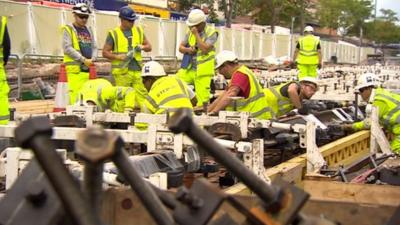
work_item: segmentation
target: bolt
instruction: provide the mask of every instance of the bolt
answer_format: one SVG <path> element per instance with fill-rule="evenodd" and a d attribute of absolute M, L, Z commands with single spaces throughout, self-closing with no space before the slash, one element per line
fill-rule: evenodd
<path fill-rule="evenodd" d="M 116 145 L 121 145 L 123 144 L 117 134 L 113 132 L 107 132 L 99 126 L 93 126 L 79 133 L 76 143 L 77 153 L 85 159 L 91 162 L 98 162 L 102 161 L 107 158 L 115 154 Z"/>

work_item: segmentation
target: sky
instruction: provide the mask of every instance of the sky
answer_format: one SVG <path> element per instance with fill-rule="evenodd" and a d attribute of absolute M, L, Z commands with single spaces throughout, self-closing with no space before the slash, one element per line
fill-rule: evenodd
<path fill-rule="evenodd" d="M 397 14 L 397 16 L 400 20 L 400 0 L 377 0 L 377 13 L 379 17 L 380 15 L 380 9 L 382 8 L 386 9 L 390 9 L 396 12 Z"/>

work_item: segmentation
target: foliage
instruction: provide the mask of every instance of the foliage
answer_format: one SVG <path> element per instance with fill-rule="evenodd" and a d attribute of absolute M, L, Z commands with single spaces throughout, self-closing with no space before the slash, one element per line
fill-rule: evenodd
<path fill-rule="evenodd" d="M 366 24 L 366 37 L 369 39 L 381 44 L 398 43 L 400 39 L 400 27 L 396 23 L 398 19 L 395 12 L 389 9 L 381 9 L 382 16 L 373 21 Z"/>

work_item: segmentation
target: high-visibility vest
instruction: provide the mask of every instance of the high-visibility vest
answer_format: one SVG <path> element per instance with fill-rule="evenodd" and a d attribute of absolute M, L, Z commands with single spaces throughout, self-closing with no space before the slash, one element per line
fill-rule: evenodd
<path fill-rule="evenodd" d="M 80 73 L 81 71 L 80 64 L 81 66 L 82 62 L 78 60 L 75 60 L 68 55 L 64 53 L 64 57 L 63 61 L 66 66 L 66 72 L 69 73 Z M 66 30 L 71 38 L 72 43 L 72 47 L 77 51 L 80 52 L 80 49 L 79 42 L 76 30 L 73 26 L 71 23 L 70 25 L 66 25 L 62 27 L 62 30 Z M 90 28 L 88 28 L 90 35 L 92 35 L 92 33 L 90 30 Z"/>
<path fill-rule="evenodd" d="M 284 84 L 282 84 L 277 86 L 264 89 L 264 91 L 268 104 L 272 109 L 274 115 L 277 117 L 281 116 L 291 111 L 294 107 L 291 101 L 288 97 L 283 96 L 281 93 L 281 89 L 286 85 L 288 85 L 288 83 L 282 83 Z M 294 82 L 289 82 L 289 83 L 293 83 Z"/>
<path fill-rule="evenodd" d="M 248 77 L 250 85 L 250 90 L 248 98 L 236 100 L 237 111 L 250 112 L 251 116 L 256 118 L 263 119 L 269 119 L 273 118 L 271 108 L 267 104 L 263 90 L 261 86 L 256 78 L 254 74 L 250 69 L 243 65 L 236 70 L 242 73 Z M 233 102 L 225 109 L 229 111 L 234 111 L 233 106 Z"/>
<path fill-rule="evenodd" d="M 199 47 L 196 54 L 197 67 L 196 71 L 197 77 L 202 76 L 214 76 L 215 72 L 215 47 L 213 46 L 211 50 L 207 53 L 203 53 Z M 209 37 L 213 35 L 218 32 L 212 27 L 207 25 L 205 27 L 205 34 L 203 38 L 203 41 Z M 196 45 L 196 38 L 194 34 L 189 31 L 188 43 L 190 47 L 195 47 Z"/>
<path fill-rule="evenodd" d="M 104 79 L 96 79 L 88 81 L 84 84 L 80 93 L 83 97 L 83 101 L 91 101 L 95 103 L 100 111 L 105 111 L 107 108 L 115 112 L 123 112 L 127 109 L 133 109 L 137 106 L 136 96 L 133 88 L 129 87 L 116 87 L 112 86 L 110 82 Z"/>
<path fill-rule="evenodd" d="M 3 42 L 4 38 L 5 30 L 7 23 L 7 17 L 3 16 L 1 16 L 0 25 L 0 69 L 4 69 L 4 61 L 3 48 L 4 50 Z M 5 80 L 5 76 L 3 80 L 3 78 L 0 79 L 0 81 Z"/>
<path fill-rule="evenodd" d="M 167 112 L 173 112 L 180 108 L 187 108 L 193 110 L 193 107 L 189 95 L 186 84 L 177 77 L 162 77 L 155 81 L 152 86 L 149 93 L 146 97 L 144 104 L 149 111 L 154 114 L 161 114 Z"/>
<path fill-rule="evenodd" d="M 386 110 L 379 109 L 379 120 L 380 124 L 384 126 L 386 130 L 390 130 L 396 125 L 400 125 L 400 95 L 386 90 L 381 88 L 375 89 L 375 96 L 372 104 L 378 107 L 384 105 Z M 370 120 L 365 120 L 353 124 L 353 129 L 357 130 L 366 129 L 370 128 Z"/>
<path fill-rule="evenodd" d="M 319 38 L 313 35 L 307 35 L 305 36 L 300 38 L 299 41 L 299 46 L 300 46 L 298 54 L 297 60 L 296 60 L 298 64 L 309 64 L 307 65 L 313 64 L 315 65 L 319 63 L 318 52 L 318 51 L 317 47 L 320 42 Z"/>
<path fill-rule="evenodd" d="M 113 54 L 127 54 L 130 47 L 133 49 L 138 45 L 142 44 L 144 40 L 144 35 L 143 28 L 139 26 L 133 26 L 131 30 L 132 34 L 132 42 L 130 46 L 128 40 L 119 26 L 113 30 L 109 31 L 114 42 L 113 50 Z M 126 74 L 128 71 L 128 65 L 121 60 L 114 59 L 112 62 L 112 74 Z M 140 66 L 142 62 L 142 56 L 140 51 L 135 51 L 133 56 Z"/>

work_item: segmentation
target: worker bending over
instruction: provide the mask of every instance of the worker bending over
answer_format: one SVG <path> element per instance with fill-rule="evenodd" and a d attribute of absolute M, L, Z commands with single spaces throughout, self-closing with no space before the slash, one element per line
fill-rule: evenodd
<path fill-rule="evenodd" d="M 304 36 L 300 38 L 296 46 L 296 49 L 294 53 L 294 61 L 296 62 L 299 73 L 297 78 L 300 80 L 305 77 L 312 77 L 316 78 L 318 76 L 317 69 L 322 67 L 322 57 L 320 41 L 319 37 L 313 35 L 314 29 L 310 26 L 306 26 L 304 30 Z"/>
<path fill-rule="evenodd" d="M 216 57 L 216 68 L 220 74 L 221 74 L 227 79 L 231 79 L 226 90 L 208 107 L 208 113 L 216 113 L 222 110 L 248 112 L 254 117 L 261 119 L 272 119 L 271 109 L 267 104 L 263 90 L 258 80 L 252 71 L 244 65 L 239 64 L 237 57 L 232 51 L 221 51 Z M 236 97 L 240 97 L 240 99 L 232 100 Z"/>
<path fill-rule="evenodd" d="M 11 45 L 10 38 L 8 33 L 7 24 L 7 17 L 1 15 L 0 20 L 0 125 L 4 125 L 8 124 L 10 116 L 9 113 L 9 106 L 8 95 L 10 89 L 8 85 L 7 78 L 5 70 L 5 66 L 7 63 L 10 55 Z"/>
<path fill-rule="evenodd" d="M 114 77 L 116 86 L 133 87 L 138 95 L 138 97 L 144 99 L 147 93 L 147 92 L 143 85 L 141 76 L 142 58 L 141 51 L 150 52 L 152 48 L 145 35 L 142 27 L 135 25 L 135 21 L 137 17 L 136 13 L 128 5 L 119 9 L 120 26 L 114 29 L 109 31 L 103 50 L 103 57 L 111 60 L 112 68 L 112 76 Z"/>
<path fill-rule="evenodd" d="M 298 109 L 298 113 L 305 115 L 309 113 L 309 109 L 307 105 L 303 105 L 301 101 L 309 99 L 314 95 L 318 89 L 318 82 L 316 78 L 310 77 L 305 77 L 298 82 L 293 81 L 286 83 L 274 87 L 263 89 L 268 103 L 268 106 L 272 108 L 273 113 L 275 117 L 279 117 L 289 112 L 295 108 Z"/>
<path fill-rule="evenodd" d="M 185 108 L 193 110 L 193 106 L 191 100 L 194 96 L 194 94 L 187 86 L 182 80 L 175 76 L 165 76 L 167 75 L 162 65 L 155 61 L 151 61 L 144 64 L 142 71 L 143 83 L 148 92 L 148 94 L 142 106 L 142 111 L 146 113 L 159 114 L 176 111 L 176 109 L 181 108 Z"/>
<path fill-rule="evenodd" d="M 196 95 L 198 101 L 197 105 L 202 107 L 203 103 L 208 103 L 210 98 L 210 90 L 211 80 L 215 73 L 215 44 L 218 38 L 218 32 L 213 27 L 206 24 L 206 16 L 202 10 L 198 9 L 194 9 L 189 14 L 186 22 L 190 30 L 186 34 L 183 41 L 179 44 L 179 51 L 185 55 L 182 60 L 181 69 L 177 72 L 177 76 L 188 84 L 194 84 Z"/>
<path fill-rule="evenodd" d="M 100 79 L 89 80 L 83 85 L 81 90 L 79 94 L 81 99 L 84 104 L 93 105 L 97 106 L 98 111 L 104 112 L 106 110 L 110 110 L 114 112 L 130 112 L 140 108 L 137 98 L 136 100 L 136 94 L 132 87 L 128 87 L 114 86 L 107 80 L 99 78 Z"/>
<path fill-rule="evenodd" d="M 89 80 L 89 68 L 93 63 L 97 56 L 97 48 L 95 38 L 91 28 L 87 26 L 88 19 L 91 13 L 89 7 L 84 3 L 78 3 L 73 8 L 74 23 L 66 25 L 62 27 L 63 31 L 63 42 L 62 42 L 64 53 L 64 57 L 63 61 L 66 66 L 67 79 L 68 83 L 70 102 L 72 105 L 77 99 L 77 95 L 84 83 Z"/>
<path fill-rule="evenodd" d="M 366 73 L 361 75 L 358 80 L 358 84 L 355 89 L 361 96 L 363 101 L 370 103 L 378 109 L 379 115 L 379 122 L 386 130 L 391 132 L 394 136 L 394 138 L 391 142 L 391 148 L 394 153 L 400 154 L 400 95 L 389 91 L 382 88 L 378 88 L 376 83 L 374 74 L 370 73 Z M 344 125 L 344 130 L 349 130 L 358 131 L 364 129 L 369 129 L 371 123 L 370 118 L 366 118 L 365 120 L 348 125 L 349 124 Z"/>

